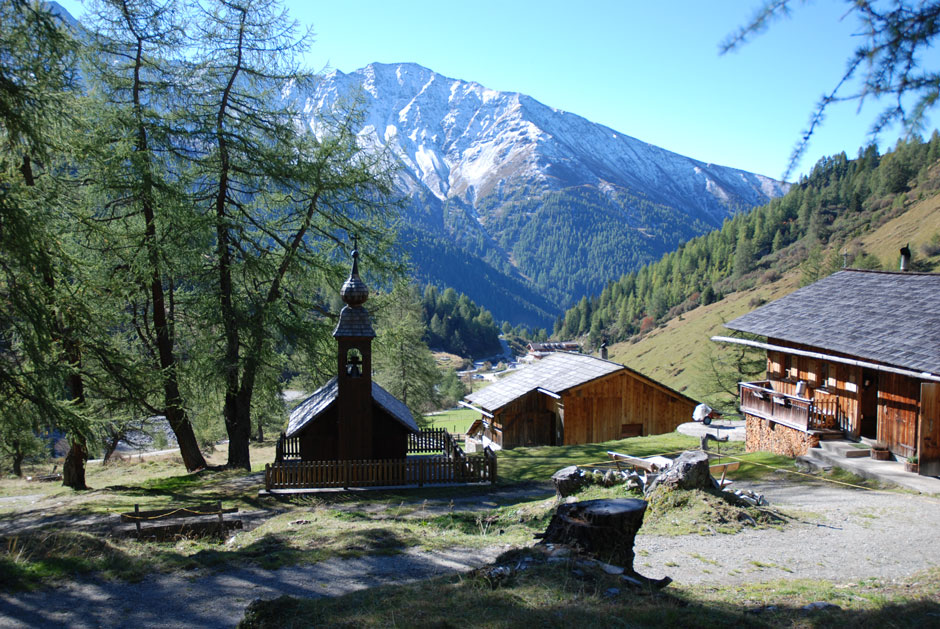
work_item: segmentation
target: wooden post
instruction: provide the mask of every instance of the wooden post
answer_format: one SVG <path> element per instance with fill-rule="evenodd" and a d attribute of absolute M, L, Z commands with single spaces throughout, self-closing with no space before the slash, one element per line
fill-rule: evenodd
<path fill-rule="evenodd" d="M 342 481 L 344 489 L 348 489 L 349 481 L 349 463 L 350 463 L 348 459 L 344 460 L 343 473 L 343 477 Z"/>
<path fill-rule="evenodd" d="M 219 533 L 220 539 L 224 539 L 224 534 L 225 534 L 223 514 L 221 501 L 217 501 L 217 506 L 219 525 Z"/>

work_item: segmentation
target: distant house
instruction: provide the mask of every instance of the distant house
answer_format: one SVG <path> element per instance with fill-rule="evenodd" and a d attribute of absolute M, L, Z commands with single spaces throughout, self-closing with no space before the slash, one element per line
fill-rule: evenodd
<path fill-rule="evenodd" d="M 527 343 L 527 362 L 531 362 L 542 358 L 556 352 L 576 352 L 580 353 L 582 349 L 581 345 L 575 342 L 545 342 L 541 343 L 533 342 Z"/>
<path fill-rule="evenodd" d="M 358 251 L 353 251 L 353 268 L 340 293 L 345 305 L 342 309 L 333 335 L 338 341 L 337 376 L 307 398 L 291 413 L 286 433 L 282 436 L 280 444 L 292 440 L 299 443 L 299 458 L 304 461 L 326 461 L 384 459 L 404 459 L 407 455 L 409 434 L 418 433 L 418 428 L 407 406 L 372 380 L 371 343 L 375 335 L 369 314 L 363 305 L 368 300 L 368 289 L 358 273 Z M 275 456 L 282 461 L 284 445 Z"/>
<path fill-rule="evenodd" d="M 831 435 L 882 440 L 897 457 L 919 457 L 921 475 L 940 475 L 940 274 L 843 270 L 725 324 L 730 329 L 766 337 L 766 343 L 716 336 L 717 341 L 755 345 L 767 351 L 767 375 L 765 381 L 740 383 L 740 407 L 746 418 L 748 451 L 767 450 L 792 456 L 804 454 L 821 439 Z"/>
<path fill-rule="evenodd" d="M 697 402 L 678 392 L 620 364 L 586 355 L 570 353 L 551 353 L 531 366 L 521 369 L 489 386 L 467 396 L 463 404 L 480 412 L 482 417 L 471 428 L 469 434 L 487 445 L 504 448 L 537 445 L 566 445 L 599 442 L 633 436 L 671 432 L 680 424 L 690 419 Z"/>

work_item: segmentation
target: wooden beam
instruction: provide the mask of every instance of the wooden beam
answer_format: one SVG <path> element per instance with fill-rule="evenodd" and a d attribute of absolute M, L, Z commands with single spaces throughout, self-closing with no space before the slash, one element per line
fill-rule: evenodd
<path fill-rule="evenodd" d="M 867 368 L 879 371 L 901 375 L 918 379 L 940 382 L 940 376 L 927 372 L 918 372 L 908 369 L 893 367 L 876 363 L 837 356 L 823 353 L 797 349 L 784 346 L 738 338 L 719 336 L 714 336 L 710 339 L 715 342 L 722 342 L 749 346 L 796 355 Z"/>

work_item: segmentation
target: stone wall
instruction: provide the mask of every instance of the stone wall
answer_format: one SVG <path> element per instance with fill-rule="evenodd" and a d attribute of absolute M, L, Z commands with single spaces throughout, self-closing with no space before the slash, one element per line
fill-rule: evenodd
<path fill-rule="evenodd" d="M 805 455 L 810 448 L 818 446 L 819 437 L 787 426 L 749 415 L 746 415 L 746 438 L 745 443 L 747 452 L 764 451 L 791 457 Z"/>

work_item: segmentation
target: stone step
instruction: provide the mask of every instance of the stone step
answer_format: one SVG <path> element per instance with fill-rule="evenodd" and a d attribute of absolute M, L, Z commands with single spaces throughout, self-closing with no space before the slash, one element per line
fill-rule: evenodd
<path fill-rule="evenodd" d="M 839 440 L 834 440 L 820 441 L 819 445 L 820 449 L 832 455 L 839 456 L 846 458 L 861 458 L 870 456 L 870 448 L 864 444 L 860 444 L 844 439 Z"/>

